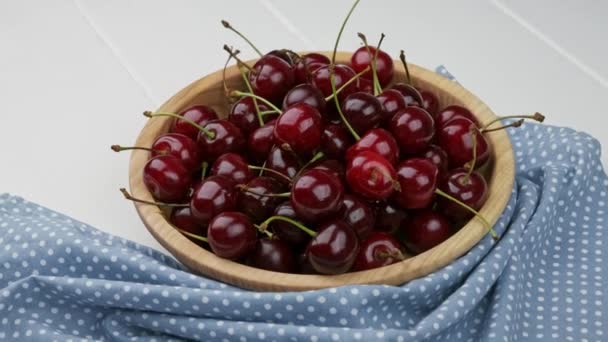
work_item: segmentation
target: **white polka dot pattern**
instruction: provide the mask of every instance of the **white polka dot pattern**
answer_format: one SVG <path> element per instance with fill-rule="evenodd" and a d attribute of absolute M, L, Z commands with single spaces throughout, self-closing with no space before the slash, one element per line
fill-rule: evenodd
<path fill-rule="evenodd" d="M 356 286 L 298 293 L 253 293 L 190 274 L 173 259 L 146 247 L 107 234 L 60 214 L 9 195 L 0 195 L 0 340 L 81 340 L 160 341 L 191 339 L 205 341 L 347 341 L 360 340 L 423 341 L 531 341 L 606 341 L 607 314 L 604 293 L 608 288 L 605 274 L 607 266 L 606 209 L 608 182 L 599 161 L 600 145 L 589 136 L 563 128 L 527 124 L 511 133 L 517 161 L 517 181 L 509 204 L 495 228 L 503 237 L 495 244 L 487 237 L 463 257 L 437 272 L 399 287 L 379 286 Z"/>

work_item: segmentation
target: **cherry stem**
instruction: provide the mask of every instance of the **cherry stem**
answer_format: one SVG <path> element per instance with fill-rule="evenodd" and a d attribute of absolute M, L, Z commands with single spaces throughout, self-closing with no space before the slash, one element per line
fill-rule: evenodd
<path fill-rule="evenodd" d="M 230 23 L 224 20 L 221 20 L 222 25 L 226 28 L 232 31 L 242 38 L 244 40 L 261 56 L 263 56 L 263 55 L 259 49 L 247 38 L 240 32 L 233 27 L 232 27 Z"/>
<path fill-rule="evenodd" d="M 155 202 L 143 200 L 133 197 L 125 188 L 121 188 L 118 190 L 120 190 L 125 198 L 125 199 L 136 202 L 144 204 L 154 205 L 162 207 L 189 207 L 189 204 L 179 204 L 171 203 Z"/>
<path fill-rule="evenodd" d="M 179 228 L 175 227 L 179 232 L 191 238 L 208 243 L 208 239 L 202 236 L 191 233 Z"/>
<path fill-rule="evenodd" d="M 325 157 L 325 154 L 323 152 L 319 151 L 302 167 L 300 169 L 294 177 L 294 178 L 298 178 L 301 173 L 308 167 L 315 162 L 319 160 L 324 157 Z"/>
<path fill-rule="evenodd" d="M 264 228 L 262 225 L 254 224 L 257 230 L 265 234 L 271 239 L 273 238 L 274 234 L 267 229 L 268 228 L 264 226 Z"/>
<path fill-rule="evenodd" d="M 378 54 L 380 50 L 380 47 L 385 37 L 385 34 L 383 33 L 382 32 L 380 38 L 376 47 L 376 50 L 373 58 L 374 64 L 376 67 L 377 69 L 377 60 Z M 377 75 L 377 70 L 376 68 L 375 74 L 377 82 L 377 88 L 376 90 L 377 92 L 376 96 L 382 92 L 382 88 L 380 84 L 379 79 Z"/>
<path fill-rule="evenodd" d="M 495 128 L 489 129 L 485 128 L 481 130 L 481 133 L 487 133 L 501 130 L 512 127 L 514 128 L 519 127 L 523 124 L 525 120 L 524 119 L 520 119 L 516 121 L 509 124 L 505 125 Z"/>
<path fill-rule="evenodd" d="M 312 237 L 315 237 L 318 233 L 308 228 L 301 223 L 295 220 L 288 217 L 282 216 L 273 216 L 263 221 L 259 226 L 262 231 L 267 230 L 268 225 L 272 222 L 277 220 L 287 222 L 300 229 Z"/>
<path fill-rule="evenodd" d="M 203 163 L 202 161 L 201 176 L 201 180 L 204 180 L 206 176 L 209 165 L 208 162 L 204 161 Z"/>
<path fill-rule="evenodd" d="M 260 170 L 259 174 L 257 175 L 261 177 L 263 174 L 264 170 Z M 264 162 L 261 167 L 264 168 L 265 168 L 267 161 L 264 161 Z"/>
<path fill-rule="evenodd" d="M 333 93 L 327 97 L 325 99 L 326 102 L 331 100 L 332 99 L 343 90 L 351 84 L 358 80 L 363 74 L 370 70 L 370 69 L 371 68 L 367 67 L 365 69 L 358 73 L 346 82 L 339 88 L 336 90 L 335 94 Z"/>
<path fill-rule="evenodd" d="M 256 113 L 260 127 L 264 125 L 264 121 L 259 108 L 258 103 L 256 98 L 253 98 L 253 102 Z M 240 73 L 249 92 L 249 93 L 253 93 L 253 91 L 251 85 L 247 76 L 243 70 L 244 69 L 239 68 Z"/>
<path fill-rule="evenodd" d="M 446 193 L 439 189 L 435 189 L 435 193 L 461 206 L 472 213 L 482 221 L 482 222 L 487 228 L 490 234 L 495 241 L 499 239 L 498 235 L 495 231 L 490 223 L 477 211 L 471 207 L 461 201 Z"/>
<path fill-rule="evenodd" d="M 253 68 L 247 64 L 237 57 L 236 52 L 232 50 L 229 46 L 225 44 L 223 47 L 224 50 L 228 52 L 230 56 L 236 60 L 238 65 L 240 65 L 246 68 L 251 72 L 255 74 L 255 70 L 251 69 Z"/>
<path fill-rule="evenodd" d="M 491 125 L 504 119 L 529 119 L 537 121 L 542 123 L 544 121 L 545 117 L 545 116 L 538 112 L 534 113 L 536 114 L 530 115 L 515 115 L 505 116 L 499 117 L 491 121 L 483 126 L 482 130 L 486 130 Z"/>
<path fill-rule="evenodd" d="M 268 168 L 261 166 L 248 165 L 249 168 L 253 170 L 259 170 L 263 172 L 269 172 L 281 177 L 291 183 L 292 181 L 293 180 L 286 175 L 278 171 Z"/>
<path fill-rule="evenodd" d="M 375 253 L 375 256 L 381 258 L 386 259 L 391 258 L 399 260 L 405 260 L 405 257 L 402 252 L 398 250 L 393 250 L 395 251 L 385 252 L 382 251 Z"/>
<path fill-rule="evenodd" d="M 244 96 L 253 98 L 258 100 L 269 106 L 271 108 L 276 112 L 280 114 L 281 110 L 273 104 L 267 100 L 262 97 L 259 96 L 252 93 L 248 93 L 234 90 L 230 93 L 234 95 L 235 96 Z"/>
<path fill-rule="evenodd" d="M 264 116 L 277 113 L 275 110 L 269 110 L 267 111 L 261 111 L 259 114 L 259 115 Z"/>
<path fill-rule="evenodd" d="M 372 55 L 366 36 L 362 33 L 356 33 L 363 42 L 368 54 L 371 59 L 370 64 L 372 72 L 373 91 L 375 96 L 382 92 L 382 91 L 377 74 L 376 64 L 378 50 Z M 385 35 L 382 33 L 378 46 L 380 45 Z"/>
<path fill-rule="evenodd" d="M 339 42 L 344 29 L 351 15 L 356 7 L 360 1 L 361 0 L 356 0 L 351 7 L 347 15 L 342 23 L 338 34 L 335 43 L 332 56 L 331 64 L 335 64 L 336 55 Z"/>
<path fill-rule="evenodd" d="M 407 83 L 410 84 L 411 84 L 411 79 L 409 69 L 406 61 L 406 57 L 403 49 L 400 52 L 400 59 L 402 63 L 406 73 Z"/>
<path fill-rule="evenodd" d="M 233 56 L 234 55 L 230 54 L 229 55 L 225 63 L 222 73 L 223 84 L 224 92 L 225 96 L 229 97 L 229 94 L 230 92 L 227 86 L 226 81 L 226 70 L 229 63 Z M 241 52 L 239 50 L 235 50 L 234 53 L 235 57 L 237 54 Z"/>
<path fill-rule="evenodd" d="M 198 129 L 202 132 L 210 139 L 215 139 L 216 133 L 208 130 L 202 126 L 193 121 L 182 116 L 174 113 L 162 112 L 156 112 L 154 113 L 150 111 L 146 111 L 142 114 L 149 118 L 162 116 L 171 117 L 184 121 L 190 124 Z"/>
<path fill-rule="evenodd" d="M 125 147 L 118 145 L 112 145 L 111 148 L 113 151 L 118 152 L 129 150 L 143 150 L 151 152 L 155 151 L 154 150 L 150 148 L 133 146 L 134 147 Z"/>
<path fill-rule="evenodd" d="M 264 194 L 253 191 L 249 189 L 246 185 L 240 184 L 236 186 L 239 190 L 252 194 L 253 194 L 264 197 L 278 197 L 285 198 L 290 197 L 291 193 L 290 192 L 278 193 Z"/>
<path fill-rule="evenodd" d="M 472 143 L 473 155 L 472 160 L 469 166 L 469 170 L 465 176 L 465 180 L 467 183 L 470 181 L 470 177 L 474 169 L 476 164 L 477 154 L 477 139 L 476 130 L 477 129 L 472 126 L 471 125 L 470 132 L 470 133 L 472 137 Z"/>

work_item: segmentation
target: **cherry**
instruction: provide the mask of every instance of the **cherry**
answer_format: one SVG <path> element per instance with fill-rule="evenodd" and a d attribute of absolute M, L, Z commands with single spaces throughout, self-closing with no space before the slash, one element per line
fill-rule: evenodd
<path fill-rule="evenodd" d="M 314 163 L 311 169 L 317 169 L 326 171 L 331 173 L 339 179 L 343 180 L 345 176 L 345 172 L 343 164 L 339 161 L 335 159 L 325 159 L 318 162 Z"/>
<path fill-rule="evenodd" d="M 417 107 L 408 107 L 397 112 L 390 121 L 390 130 L 393 134 L 400 148 L 402 153 L 409 155 L 414 154 L 423 150 L 429 145 L 435 134 L 434 122 L 431 116 L 424 109 Z"/>
<path fill-rule="evenodd" d="M 192 214 L 190 207 L 183 207 L 181 208 L 175 208 L 172 212 L 169 220 L 171 223 L 173 225 L 179 229 L 195 235 L 206 237 L 207 235 L 207 229 L 198 223 Z M 190 240 L 202 246 L 206 247 L 206 244 L 201 241 L 197 239 L 190 238 Z"/>
<path fill-rule="evenodd" d="M 217 175 L 224 176 L 235 182 L 235 184 L 242 184 L 247 182 L 253 178 L 254 176 L 244 157 L 239 154 L 233 153 L 225 153 L 218 157 L 213 164 L 211 170 L 211 175 Z"/>
<path fill-rule="evenodd" d="M 374 56 L 377 52 L 375 67 L 377 76 L 381 86 L 385 87 L 392 81 L 394 72 L 393 60 L 387 53 L 381 50 L 378 50 L 374 47 L 370 47 L 362 46 L 353 53 L 351 57 L 351 65 L 355 72 L 360 72 L 371 65 Z M 363 74 L 363 78 L 371 80 L 372 78 L 372 72 L 371 70 Z"/>
<path fill-rule="evenodd" d="M 344 189 L 341 181 L 334 174 L 320 169 L 311 169 L 302 173 L 295 181 L 291 190 L 291 204 L 298 218 L 308 222 L 318 222 L 333 215 L 339 210 L 344 194 Z"/>
<path fill-rule="evenodd" d="M 379 123 L 383 115 L 383 110 L 380 101 L 372 94 L 360 92 L 356 92 L 347 96 L 342 102 L 342 111 L 345 117 L 357 133 L 361 134 L 374 127 Z"/>
<path fill-rule="evenodd" d="M 447 123 L 452 119 L 456 117 L 463 117 L 471 121 L 476 124 L 478 124 L 477 120 L 473 114 L 467 109 L 461 106 L 456 105 L 452 105 L 445 108 L 438 113 L 435 117 L 436 128 L 440 129 Z"/>
<path fill-rule="evenodd" d="M 270 55 L 281 58 L 281 59 L 286 62 L 291 66 L 295 65 L 294 64 L 294 60 L 293 62 L 292 54 L 289 50 L 283 49 L 279 50 L 273 50 L 265 54 L 267 55 L 264 56 Z"/>
<path fill-rule="evenodd" d="M 488 186 L 483 176 L 477 172 L 469 172 L 469 170 L 464 168 L 458 168 L 449 171 L 444 179 L 440 183 L 439 188 L 449 195 L 453 197 L 472 208 L 479 211 L 488 198 Z M 438 203 L 443 213 L 450 218 L 454 220 L 464 220 L 472 217 L 472 212 L 457 203 L 441 198 Z"/>
<path fill-rule="evenodd" d="M 346 223 L 356 232 L 359 239 L 363 239 L 373 230 L 375 221 L 374 214 L 370 206 L 355 196 L 350 194 L 345 194 L 342 201 L 340 212 L 336 217 Z"/>
<path fill-rule="evenodd" d="M 302 56 L 300 60 L 296 63 L 295 68 L 295 76 L 297 84 L 305 83 L 309 83 L 311 79 L 311 75 L 314 71 L 320 67 L 330 65 L 330 59 L 324 55 L 317 53 L 309 53 Z"/>
<path fill-rule="evenodd" d="M 248 150 L 250 159 L 254 162 L 260 164 L 264 162 L 275 144 L 274 135 L 274 126 L 276 119 L 267 123 L 262 127 L 256 129 L 250 134 L 248 138 L 247 145 Z"/>
<path fill-rule="evenodd" d="M 266 159 L 265 167 L 280 173 L 286 176 L 292 180 L 296 175 L 300 169 L 300 164 L 298 160 L 294 154 L 286 151 L 282 149 L 275 145 L 271 150 Z M 285 182 L 284 177 L 280 177 L 273 173 L 269 173 L 266 175 L 276 180 L 281 182 Z"/>
<path fill-rule="evenodd" d="M 208 122 L 204 127 L 210 135 L 202 131 L 199 133 L 198 140 L 198 144 L 205 161 L 212 161 L 222 154 L 229 152 L 240 152 L 243 150 L 245 142 L 242 134 L 239 128 L 229 121 L 224 119 Z"/>
<path fill-rule="evenodd" d="M 407 226 L 405 226 L 403 232 L 405 245 L 409 251 L 418 254 L 428 250 L 446 240 L 452 235 L 452 230 L 449 221 L 441 214 L 437 212 L 429 210 L 423 210 L 415 214 Z"/>
<path fill-rule="evenodd" d="M 280 144 L 283 149 L 290 150 L 301 156 L 310 156 L 320 146 L 322 134 L 321 116 L 315 108 L 305 103 L 299 103 L 293 105 L 280 115 L 275 124 L 274 131 L 275 143 Z"/>
<path fill-rule="evenodd" d="M 360 271 L 372 269 L 389 265 L 401 261 L 404 257 L 400 250 L 401 248 L 399 242 L 389 234 L 382 232 L 372 232 L 366 239 L 361 242 L 359 252 L 356 258 L 353 268 L 356 271 Z"/>
<path fill-rule="evenodd" d="M 256 229 L 245 214 L 238 212 L 229 211 L 220 213 L 209 222 L 208 231 L 208 242 L 213 252 L 220 257 L 233 260 L 237 260 L 253 251 L 256 245 L 257 239 L 257 233 Z"/>
<path fill-rule="evenodd" d="M 359 241 L 355 232 L 346 223 L 336 220 L 332 220 L 319 226 L 319 230 L 315 237 L 311 240 L 307 247 L 306 252 L 310 263 L 316 271 L 322 274 L 338 274 L 346 272 L 350 269 L 353 264 L 358 253 L 359 245 Z"/>
<path fill-rule="evenodd" d="M 218 119 L 217 113 L 212 108 L 202 105 L 196 105 L 191 107 L 190 107 L 179 113 L 179 115 L 202 126 L 206 125 L 209 122 Z M 197 128 L 186 121 L 178 119 L 175 119 L 172 124 L 170 131 L 174 133 L 184 134 L 194 140 L 197 139 L 199 131 Z"/>
<path fill-rule="evenodd" d="M 310 240 L 310 236 L 300 229 L 287 221 L 275 220 L 268 226 L 279 239 L 295 247 L 300 247 L 306 244 Z M 296 215 L 290 201 L 285 201 L 277 206 L 274 212 L 274 216 L 281 216 L 290 218 L 296 220 Z"/>
<path fill-rule="evenodd" d="M 237 193 L 234 187 L 235 185 L 233 181 L 223 176 L 210 176 L 202 181 L 198 187 L 194 191 L 190 200 L 190 207 L 192 214 L 199 224 L 205 225 L 214 217 L 222 212 L 231 211 L 236 208 L 237 200 Z"/>
<path fill-rule="evenodd" d="M 376 152 L 368 151 L 362 151 L 357 154 L 347 162 L 346 179 L 351 189 L 356 193 L 368 199 L 375 200 L 383 200 L 391 196 L 394 190 L 399 189 L 399 185 L 396 181 L 396 174 L 394 168 L 386 159 Z"/>
<path fill-rule="evenodd" d="M 426 110 L 432 117 L 435 117 L 439 108 L 439 100 L 436 95 L 432 92 L 427 90 L 420 90 L 420 94 L 422 98 L 422 108 Z"/>
<path fill-rule="evenodd" d="M 374 229 L 378 231 L 382 231 L 388 233 L 393 233 L 397 232 L 399 228 L 403 226 L 408 218 L 406 211 L 394 204 L 389 202 L 381 203 L 376 207 L 375 214 L 375 224 Z"/>
<path fill-rule="evenodd" d="M 401 187 L 401 191 L 396 194 L 395 198 L 398 204 L 406 209 L 419 209 L 428 207 L 433 202 L 438 179 L 438 169 L 431 161 L 421 158 L 413 158 L 402 161 L 397 167 L 397 179 Z"/>
<path fill-rule="evenodd" d="M 357 88 L 359 92 L 367 93 L 370 94 L 374 94 L 373 83 L 371 80 L 363 78 L 359 78 L 357 84 Z"/>
<path fill-rule="evenodd" d="M 271 55 L 265 55 L 256 62 L 249 74 L 249 80 L 254 94 L 258 95 L 274 103 L 280 103 L 288 90 L 294 85 L 295 79 L 294 71 L 288 63 L 281 58 Z"/>
<path fill-rule="evenodd" d="M 321 149 L 326 156 L 330 158 L 343 159 L 346 150 L 353 144 L 352 137 L 343 125 L 339 124 L 329 124 L 324 127 L 322 134 Z"/>
<path fill-rule="evenodd" d="M 419 93 L 417 89 L 410 85 L 405 83 L 397 83 L 390 87 L 393 89 L 399 91 L 402 95 L 407 106 L 415 106 L 419 107 L 424 101 L 421 94 Z"/>
<path fill-rule="evenodd" d="M 281 202 L 281 197 L 271 196 L 278 193 L 282 190 L 281 184 L 268 177 L 256 177 L 247 183 L 241 190 L 238 196 L 238 208 L 244 213 L 251 218 L 252 222 L 261 222 L 273 213 L 277 205 Z"/>
<path fill-rule="evenodd" d="M 420 153 L 420 157 L 426 158 L 436 165 L 439 172 L 440 178 L 441 180 L 448 170 L 448 158 L 446 152 L 440 147 L 436 145 L 430 144 L 427 149 Z"/>
<path fill-rule="evenodd" d="M 364 151 L 371 151 L 377 153 L 388 161 L 392 165 L 396 164 L 399 158 L 399 148 L 392 134 L 385 130 L 380 128 L 375 128 L 370 130 L 359 140 L 347 150 L 346 157 L 346 161 L 350 160 L 361 152 Z"/>
<path fill-rule="evenodd" d="M 451 169 L 463 166 L 475 158 L 475 167 L 480 167 L 486 163 L 489 159 L 490 154 L 489 145 L 483 134 L 481 134 L 475 123 L 463 117 L 456 117 L 444 124 L 442 128 L 437 131 L 437 140 L 439 144 L 445 151 L 448 157 L 448 163 Z M 473 150 L 473 144 L 475 147 L 475 156 Z"/>
<path fill-rule="evenodd" d="M 320 90 L 309 84 L 301 84 L 288 91 L 284 98 L 282 107 L 284 111 L 290 107 L 296 104 L 303 103 L 307 104 L 313 107 L 320 113 L 324 113 L 326 105 L 326 101 L 322 94 Z"/>
<path fill-rule="evenodd" d="M 333 93 L 330 81 L 330 65 L 326 65 L 315 70 L 312 75 L 312 84 L 322 92 L 325 97 L 332 95 Z M 356 75 L 352 68 L 343 64 L 336 64 L 334 67 L 334 84 L 336 89 L 338 89 Z M 344 89 L 338 94 L 338 99 L 341 101 L 349 95 L 357 91 L 357 87 L 356 83 L 352 83 Z"/>
<path fill-rule="evenodd" d="M 177 157 L 170 155 L 160 155 L 150 159 L 145 165 L 143 171 L 143 181 L 147 188 L 155 199 L 165 202 L 177 202 L 183 200 L 186 196 L 188 192 L 190 184 L 190 178 L 191 170 L 187 169 Z"/>
<path fill-rule="evenodd" d="M 259 121 L 254 102 L 254 99 L 250 97 L 243 97 L 233 104 L 228 115 L 228 120 L 238 127 L 243 134 L 247 135 L 251 132 L 260 127 Z M 270 110 L 269 106 L 259 101 L 257 103 L 258 108 L 262 113 Z M 279 113 L 276 114 L 264 115 L 264 119 L 268 121 L 274 119 Z"/>
<path fill-rule="evenodd" d="M 399 111 L 407 106 L 404 98 L 402 94 L 398 91 L 394 89 L 387 89 L 380 93 L 377 97 L 382 106 L 383 110 L 383 115 L 381 119 L 382 122 L 389 122 L 392 117 Z"/>
<path fill-rule="evenodd" d="M 299 254 L 297 259 L 298 261 L 299 266 L 298 270 L 300 274 L 319 274 L 314 268 L 310 262 L 307 254 L 305 250 L 303 253 Z"/>
<path fill-rule="evenodd" d="M 250 255 L 248 259 L 249 262 L 252 266 L 276 272 L 292 273 L 296 267 L 295 257 L 287 244 L 281 240 L 275 239 L 261 239 L 257 241 L 255 249 Z"/>

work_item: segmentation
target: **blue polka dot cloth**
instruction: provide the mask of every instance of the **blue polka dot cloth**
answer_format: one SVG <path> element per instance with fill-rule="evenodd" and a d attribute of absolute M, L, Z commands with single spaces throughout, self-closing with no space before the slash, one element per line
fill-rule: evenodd
<path fill-rule="evenodd" d="M 190 273 L 174 259 L 147 247 L 107 234 L 64 215 L 11 195 L 0 195 L 0 340 L 35 341 L 107 340 L 126 341 L 167 341 L 189 340 L 212 341 L 482 341 L 608 341 L 608 305 L 603 296 L 608 289 L 607 178 L 601 166 L 599 143 L 590 136 L 570 129 L 526 123 L 522 128 L 510 130 L 516 158 L 517 177 L 509 203 L 495 228 L 502 236 L 497 243 L 486 237 L 465 255 L 439 271 L 400 286 L 351 286 L 314 291 L 285 293 L 258 293 L 237 288 Z"/>

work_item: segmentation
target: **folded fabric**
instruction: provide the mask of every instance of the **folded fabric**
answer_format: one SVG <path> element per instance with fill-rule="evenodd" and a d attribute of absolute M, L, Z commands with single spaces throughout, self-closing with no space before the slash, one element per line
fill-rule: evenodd
<path fill-rule="evenodd" d="M 440 271 L 400 286 L 351 286 L 316 291 L 285 293 L 258 293 L 237 288 L 190 273 L 174 259 L 147 247 L 107 234 L 59 213 L 7 194 L 0 196 L 0 340 L 79 340 L 158 341 L 183 339 L 240 341 L 349 341 L 354 340 L 431 341 L 527 341 L 531 340 L 590 341 L 607 340 L 608 309 L 603 296 L 608 286 L 608 235 L 606 231 L 608 182 L 600 162 L 600 145 L 592 137 L 566 128 L 526 124 L 510 131 L 516 157 L 517 177 L 509 204 L 495 227 L 502 236 L 497 243 L 486 237 L 468 253 Z"/>

